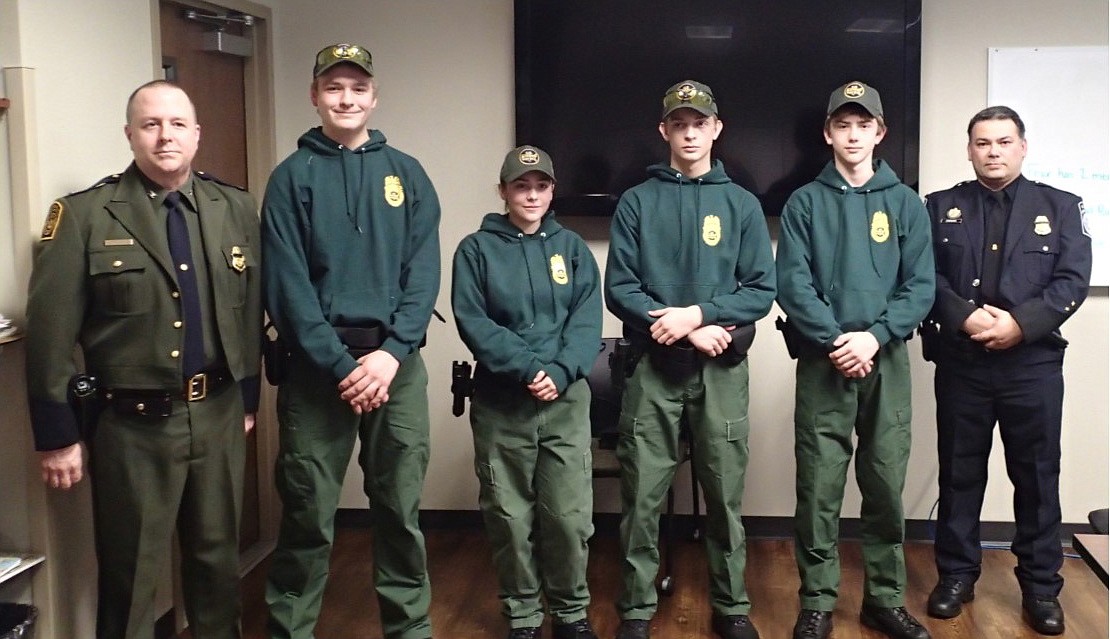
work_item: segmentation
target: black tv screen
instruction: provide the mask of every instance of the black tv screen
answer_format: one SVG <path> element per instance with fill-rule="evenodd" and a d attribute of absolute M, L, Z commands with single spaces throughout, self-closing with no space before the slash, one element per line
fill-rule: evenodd
<path fill-rule="evenodd" d="M 552 154 L 558 179 L 554 209 L 564 215 L 609 215 L 623 191 L 645 179 L 647 165 L 668 160 L 668 148 L 657 132 L 664 91 L 678 81 L 693 79 L 711 85 L 725 126 L 712 151 L 735 182 L 758 195 L 766 214 L 779 214 L 790 192 L 813 179 L 832 155 L 821 134 L 830 91 L 851 80 L 861 80 L 880 91 L 889 132 L 876 151 L 908 185 L 915 188 L 918 180 L 921 0 L 688 0 L 515 0 L 516 143 L 537 145 Z"/>

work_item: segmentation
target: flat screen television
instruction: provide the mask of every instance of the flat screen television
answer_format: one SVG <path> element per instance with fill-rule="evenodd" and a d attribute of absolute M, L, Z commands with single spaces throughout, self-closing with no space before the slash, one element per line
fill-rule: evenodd
<path fill-rule="evenodd" d="M 904 182 L 915 188 L 918 180 L 921 13 L 921 0 L 527 0 L 515 0 L 516 143 L 535 144 L 552 154 L 558 179 L 554 209 L 562 215 L 611 215 L 622 192 L 646 178 L 646 166 L 668 159 L 668 148 L 657 132 L 664 91 L 674 83 L 691 78 L 711 85 L 725 126 L 712 151 L 734 181 L 757 195 L 767 214 L 779 215 L 790 192 L 813 179 L 832 155 L 821 134 L 830 91 L 850 80 L 861 80 L 880 91 L 889 131 L 875 154 L 888 162 Z"/>

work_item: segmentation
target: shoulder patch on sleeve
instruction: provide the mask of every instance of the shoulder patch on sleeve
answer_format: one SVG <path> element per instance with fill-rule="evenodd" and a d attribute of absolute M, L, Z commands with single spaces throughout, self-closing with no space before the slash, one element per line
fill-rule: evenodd
<path fill-rule="evenodd" d="M 1078 208 L 1081 219 L 1081 226 L 1083 234 L 1089 238 L 1092 238 L 1091 230 L 1089 224 L 1089 218 L 1086 211 L 1084 202 L 1081 199 L 1078 203 Z"/>
<path fill-rule="evenodd" d="M 56 200 L 51 205 L 44 223 L 40 237 L 40 241 L 46 241 L 54 239 L 58 228 L 61 222 L 64 211 L 64 206 L 60 200 Z"/>
<path fill-rule="evenodd" d="M 217 177 L 202 171 L 197 171 L 196 176 L 206 181 L 233 188 L 242 191 L 247 191 L 244 187 L 229 183 L 222 180 Z"/>

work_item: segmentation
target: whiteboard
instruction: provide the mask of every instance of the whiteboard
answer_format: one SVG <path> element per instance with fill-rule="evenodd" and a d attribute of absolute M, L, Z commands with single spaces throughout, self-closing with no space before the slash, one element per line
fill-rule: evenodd
<path fill-rule="evenodd" d="M 1092 239 L 1094 258 L 1092 286 L 1110 286 L 1110 135 L 1110 47 L 1041 47 L 1037 48 L 990 48 L 987 104 L 1010 106 L 1025 121 L 1028 152 L 1022 172 L 1027 177 L 1076 194 L 1083 198 Z"/>

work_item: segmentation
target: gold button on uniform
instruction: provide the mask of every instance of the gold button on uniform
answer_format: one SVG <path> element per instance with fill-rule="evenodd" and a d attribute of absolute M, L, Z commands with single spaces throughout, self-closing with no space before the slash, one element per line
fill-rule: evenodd
<path fill-rule="evenodd" d="M 188 265 L 183 263 L 183 264 L 180 265 L 179 268 L 181 271 L 186 271 L 189 269 Z"/>
<path fill-rule="evenodd" d="M 183 324 L 180 320 L 173 322 L 173 326 L 176 330 L 177 329 L 181 328 Z"/>
<path fill-rule="evenodd" d="M 997 251 L 998 249 L 999 248 L 997 243 L 993 243 L 991 246 L 991 250 L 993 251 Z"/>
<path fill-rule="evenodd" d="M 117 268 L 123 265 L 123 262 L 120 260 L 117 260 L 113 261 L 112 266 Z"/>
<path fill-rule="evenodd" d="M 175 299 L 176 299 L 180 297 L 180 293 L 178 291 L 174 291 L 171 293 L 171 297 Z"/>
<path fill-rule="evenodd" d="M 972 286 L 974 287 L 978 287 L 980 284 L 980 280 L 977 278 L 972 281 Z"/>
<path fill-rule="evenodd" d="M 178 350 L 172 350 L 169 355 L 173 358 L 178 358 L 180 354 Z"/>

